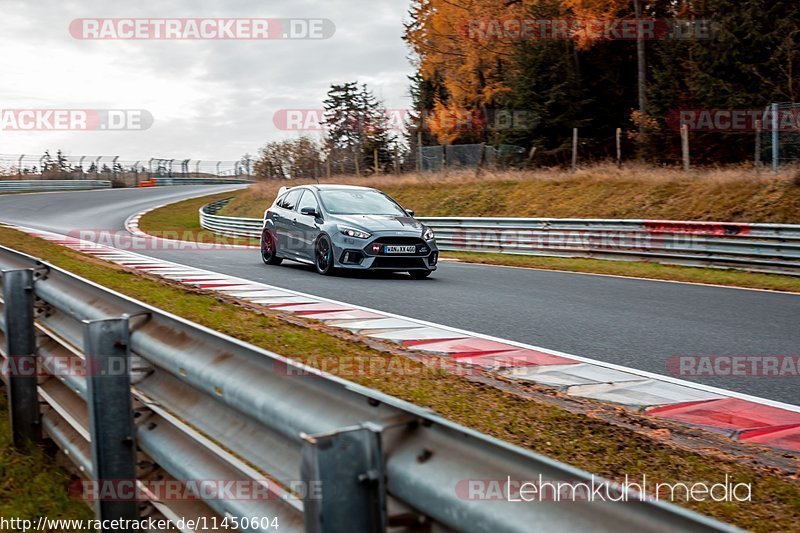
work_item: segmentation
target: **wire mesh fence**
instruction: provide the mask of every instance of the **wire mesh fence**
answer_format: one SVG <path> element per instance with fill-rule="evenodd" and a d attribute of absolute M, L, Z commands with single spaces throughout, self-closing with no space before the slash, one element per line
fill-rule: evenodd
<path fill-rule="evenodd" d="M 253 160 L 245 159 L 236 161 L 159 158 L 136 160 L 121 160 L 119 156 L 65 155 L 59 151 L 54 154 L 46 152 L 42 155 L 0 154 L 0 180 L 74 180 L 97 179 L 110 180 L 115 187 L 130 187 L 153 178 L 219 178 L 250 177 L 252 173 Z"/>
<path fill-rule="evenodd" d="M 496 147 L 483 144 L 460 144 L 458 145 L 446 145 L 428 146 L 420 148 L 420 170 L 427 172 L 436 172 L 445 169 L 471 168 L 486 167 L 501 169 L 514 168 L 524 163 L 527 151 L 524 147 L 514 145 L 502 144 Z"/>
<path fill-rule="evenodd" d="M 800 104 L 794 103 L 773 103 L 765 109 L 760 125 L 760 138 L 756 150 L 760 161 L 769 164 L 775 172 L 782 166 L 800 163 Z"/>

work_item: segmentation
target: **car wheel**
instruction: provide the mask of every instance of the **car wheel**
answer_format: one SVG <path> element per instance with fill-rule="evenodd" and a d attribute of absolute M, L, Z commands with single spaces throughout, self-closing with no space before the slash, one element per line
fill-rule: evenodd
<path fill-rule="evenodd" d="M 265 229 L 262 234 L 260 247 L 261 249 L 261 256 L 264 263 L 268 265 L 280 265 L 283 259 L 277 256 L 277 248 L 275 239 L 269 230 Z"/>
<path fill-rule="evenodd" d="M 410 276 L 414 279 L 423 279 L 429 277 L 432 272 L 433 271 L 427 270 L 412 270 L 414 271 L 409 271 Z"/>
<path fill-rule="evenodd" d="M 324 275 L 330 275 L 334 269 L 334 265 L 333 248 L 330 240 L 327 236 L 323 235 L 318 238 L 315 247 L 315 266 L 318 273 Z"/>

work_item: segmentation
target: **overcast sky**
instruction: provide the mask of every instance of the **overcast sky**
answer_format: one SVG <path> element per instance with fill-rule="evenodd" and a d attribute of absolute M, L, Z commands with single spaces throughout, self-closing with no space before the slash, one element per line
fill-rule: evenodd
<path fill-rule="evenodd" d="M 155 157 L 234 160 L 246 152 L 254 154 L 265 142 L 299 134 L 276 129 L 272 115 L 283 109 L 319 108 L 329 85 L 354 80 L 366 82 L 390 109 L 409 106 L 407 76 L 414 71 L 408 61 L 409 52 L 401 37 L 409 6 L 408 0 L 165 0 L 136 2 L 113 0 L 0 0 L 0 109 L 144 109 L 153 114 L 154 122 L 150 130 L 131 132 L 38 132 L 0 131 L 0 154 L 40 154 L 46 149 L 64 149 L 68 155 L 119 155 L 123 160 Z M 247 18 L 328 18 L 336 24 L 336 34 L 329 40 L 238 40 L 174 41 L 78 40 L 69 35 L 69 22 L 79 18 L 130 18 L 224 17 Z"/>

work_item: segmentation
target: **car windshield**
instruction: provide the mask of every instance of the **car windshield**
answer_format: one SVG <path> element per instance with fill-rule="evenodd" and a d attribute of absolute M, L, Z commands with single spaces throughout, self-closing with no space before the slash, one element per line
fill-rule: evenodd
<path fill-rule="evenodd" d="M 377 191 L 367 190 L 328 190 L 320 192 L 320 197 L 325 208 L 330 214 L 339 215 L 379 215 L 408 216 L 402 208 L 384 194 Z"/>

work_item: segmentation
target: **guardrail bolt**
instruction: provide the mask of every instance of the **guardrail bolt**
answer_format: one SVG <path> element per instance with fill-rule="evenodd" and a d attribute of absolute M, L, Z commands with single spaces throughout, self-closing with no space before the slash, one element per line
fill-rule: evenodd
<path fill-rule="evenodd" d="M 427 461 L 433 456 L 433 452 L 427 449 L 424 449 L 417 457 L 417 462 L 422 463 L 426 462 Z"/>

